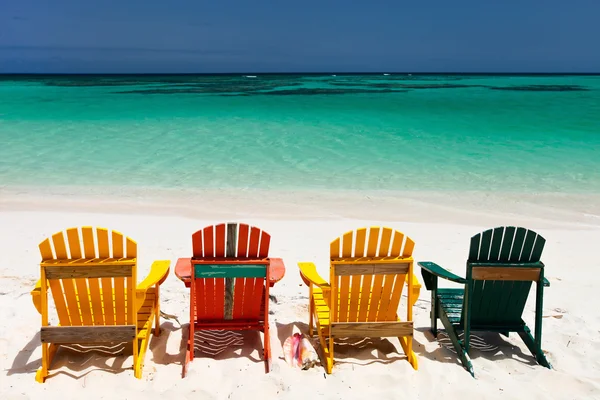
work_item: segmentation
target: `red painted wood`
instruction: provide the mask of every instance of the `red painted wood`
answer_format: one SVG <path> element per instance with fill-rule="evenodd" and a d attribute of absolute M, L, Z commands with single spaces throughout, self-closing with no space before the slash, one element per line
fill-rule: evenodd
<path fill-rule="evenodd" d="M 214 257 L 225 257 L 226 229 L 225 224 L 220 224 L 215 226 L 215 250 Z"/>
<path fill-rule="evenodd" d="M 258 254 L 260 238 L 260 229 L 255 227 L 251 227 L 249 244 L 248 247 L 248 257 L 251 258 L 256 258 Z"/>
<path fill-rule="evenodd" d="M 192 241 L 193 257 L 198 257 L 200 258 L 204 256 L 203 251 L 202 234 L 202 230 L 199 230 L 192 235 Z"/>
<path fill-rule="evenodd" d="M 215 257 L 214 251 L 214 247 L 213 236 L 214 230 L 213 226 L 208 226 L 203 229 L 204 249 L 204 257 Z"/>
<path fill-rule="evenodd" d="M 259 252 L 258 253 L 258 257 L 260 258 L 264 258 L 268 257 L 269 248 L 271 236 L 270 235 L 263 231 L 261 236 Z"/>
<path fill-rule="evenodd" d="M 238 246 L 237 257 L 242 258 L 247 257 L 249 232 L 249 226 L 246 224 L 239 224 L 238 241 Z"/>

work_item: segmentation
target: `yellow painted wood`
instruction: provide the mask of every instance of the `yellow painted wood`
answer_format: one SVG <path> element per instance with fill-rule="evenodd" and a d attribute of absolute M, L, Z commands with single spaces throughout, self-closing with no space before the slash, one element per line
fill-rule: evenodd
<path fill-rule="evenodd" d="M 78 279 L 74 279 L 75 285 L 77 292 L 79 303 L 82 321 L 83 325 L 93 325 L 92 313 L 91 306 L 91 300 L 88 289 L 87 284 L 87 279 L 83 278 Z"/>
<path fill-rule="evenodd" d="M 52 236 L 52 240 L 57 260 L 58 259 L 63 259 L 68 258 L 68 255 L 66 249 L 63 232 L 58 232 Z"/>
<path fill-rule="evenodd" d="M 404 239 L 404 235 L 400 232 L 395 230 L 394 235 L 392 241 L 392 245 L 389 256 L 394 257 L 398 257 L 401 255 L 402 247 Z"/>
<path fill-rule="evenodd" d="M 101 282 L 103 298 L 104 321 L 105 325 L 115 325 L 114 312 L 114 302 L 113 295 L 112 278 L 100 278 Z"/>
<path fill-rule="evenodd" d="M 70 256 L 67 258 L 76 259 L 82 258 L 81 246 L 80 242 L 79 233 L 77 228 L 68 228 L 67 231 L 67 237 L 69 248 Z"/>
<path fill-rule="evenodd" d="M 370 257 L 374 257 L 377 256 L 378 244 L 380 228 L 378 227 L 370 227 L 369 234 L 368 244 L 366 256 Z"/>
<path fill-rule="evenodd" d="M 397 275 L 384 275 L 384 282 L 381 294 L 378 314 L 376 321 L 386 321 L 387 319 L 388 308 L 392 294 L 392 289 Z"/>
<path fill-rule="evenodd" d="M 339 257 L 340 255 L 340 238 L 336 238 L 335 240 L 331 242 L 330 247 L 330 251 L 331 257 Z"/>
<path fill-rule="evenodd" d="M 414 241 L 408 237 L 406 237 L 406 242 L 405 240 L 404 248 L 402 254 L 403 257 L 408 257 L 412 256 L 412 254 L 414 247 Z"/>
<path fill-rule="evenodd" d="M 342 246 L 342 257 L 352 257 L 353 237 L 353 232 L 351 231 L 349 232 L 348 232 L 343 235 Z"/>
<path fill-rule="evenodd" d="M 343 276 L 338 279 L 339 285 L 339 306 L 337 310 L 337 318 L 333 317 L 337 320 L 344 322 L 348 321 L 349 301 L 350 280 L 350 276 Z"/>
<path fill-rule="evenodd" d="M 363 257 L 365 253 L 366 243 L 366 235 L 367 229 L 365 228 L 359 228 L 361 229 L 357 229 L 356 233 L 355 246 L 355 252 L 354 257 Z"/>
<path fill-rule="evenodd" d="M 91 301 L 93 316 L 94 325 L 104 325 L 104 317 L 100 286 L 100 282 L 99 278 L 93 278 L 88 280 L 89 288 L 89 294 Z"/>
<path fill-rule="evenodd" d="M 354 275 L 350 276 L 351 280 L 350 291 L 350 296 L 348 316 L 348 322 L 356 322 L 357 320 L 360 293 L 362 276 L 360 275 Z"/>
<path fill-rule="evenodd" d="M 70 325 L 74 326 L 78 326 L 82 325 L 82 320 L 81 320 L 79 304 L 76 293 L 74 284 L 73 279 L 62 279 L 62 284 L 69 313 L 70 321 Z"/>
<path fill-rule="evenodd" d="M 127 311 L 125 305 L 125 277 L 116 277 L 114 279 L 115 307 L 115 321 L 117 325 L 126 325 L 126 315 Z"/>
<path fill-rule="evenodd" d="M 379 309 L 379 305 L 381 296 L 384 275 L 376 275 L 373 279 L 373 284 L 371 297 L 370 304 L 370 308 L 369 312 L 367 316 L 367 321 L 377 321 L 377 314 Z"/>
<path fill-rule="evenodd" d="M 49 238 L 40 243 L 39 247 L 42 258 L 42 260 L 49 260 L 54 258 L 52 251 L 52 249 Z"/>
<path fill-rule="evenodd" d="M 371 288 L 373 277 L 373 275 L 364 275 L 363 280 L 360 292 L 360 299 L 359 310 L 357 318 L 357 321 L 366 321 L 367 319 L 370 302 L 371 292 Z"/>
<path fill-rule="evenodd" d="M 90 259 L 96 258 L 96 254 L 94 240 L 93 231 L 92 227 L 84 227 L 80 230 L 82 231 L 82 236 L 84 251 L 85 258 Z"/>
<path fill-rule="evenodd" d="M 127 252 L 126 256 L 129 258 L 136 258 L 137 256 L 137 243 L 131 239 L 127 237 L 126 240 L 126 252 Z"/>
<path fill-rule="evenodd" d="M 392 229 L 385 227 L 381 229 L 381 238 L 380 243 L 379 250 L 377 255 L 380 257 L 384 257 L 388 256 L 388 255 L 390 248 L 391 243 Z"/>
<path fill-rule="evenodd" d="M 109 242 L 109 237 L 107 229 L 103 228 L 96 228 L 97 235 L 98 253 L 98 258 L 107 258 L 111 257 L 110 253 Z"/>
<path fill-rule="evenodd" d="M 56 309 L 60 324 L 63 325 L 70 325 L 70 321 L 64 296 L 62 286 L 60 281 L 54 280 L 50 280 L 49 285 L 51 289 L 52 295 Z M 48 295 L 46 294 L 42 294 L 42 299 Z"/>
<path fill-rule="evenodd" d="M 389 302 L 388 309 L 385 319 L 387 321 L 392 321 L 397 319 L 397 312 L 399 305 L 406 276 L 407 275 L 397 275 L 395 281 L 394 286 L 392 290 L 392 294 Z M 411 306 L 407 308 L 413 308 Z"/>
<path fill-rule="evenodd" d="M 114 231 L 112 231 L 112 257 L 118 259 L 123 258 L 124 256 L 124 251 L 123 236 L 120 232 Z"/>

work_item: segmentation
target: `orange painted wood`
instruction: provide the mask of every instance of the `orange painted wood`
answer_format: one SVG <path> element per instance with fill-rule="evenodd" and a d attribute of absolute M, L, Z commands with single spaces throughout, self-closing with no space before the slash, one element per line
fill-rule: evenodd
<path fill-rule="evenodd" d="M 271 239 L 270 235 L 264 232 L 262 232 L 260 243 L 260 249 L 259 247 L 258 257 L 261 258 L 265 258 L 269 255 L 268 254 L 270 243 L 270 239 Z"/>
<path fill-rule="evenodd" d="M 215 281 L 214 308 L 214 315 L 213 313 L 215 319 L 224 319 L 224 311 L 225 289 L 225 278 L 215 278 L 214 281 Z"/>
<path fill-rule="evenodd" d="M 224 257 L 225 253 L 226 233 L 225 224 L 220 224 L 215 226 L 215 241 L 214 248 L 215 246 L 214 255 L 216 257 Z"/>
<path fill-rule="evenodd" d="M 251 227 L 250 234 L 250 238 L 248 246 L 248 257 L 256 258 L 258 255 L 260 236 L 260 231 L 259 229 L 255 227 Z"/>
<path fill-rule="evenodd" d="M 204 256 L 207 257 L 214 257 L 215 255 L 214 253 L 213 234 L 214 231 L 213 226 L 209 226 L 203 229 L 203 235 L 204 243 L 203 241 L 204 252 Z"/>
<path fill-rule="evenodd" d="M 203 292 L 197 292 L 196 295 L 198 297 L 202 297 L 205 304 L 206 312 L 206 318 L 210 319 L 214 319 L 215 315 L 214 299 L 215 293 L 215 278 L 205 278 L 204 281 L 205 287 Z"/>
<path fill-rule="evenodd" d="M 232 319 L 236 320 L 242 318 L 243 314 L 243 310 L 245 294 L 244 292 L 245 288 L 245 278 L 241 278 L 237 277 L 239 278 L 235 278 L 234 285 L 234 302 L 232 315 Z"/>
<path fill-rule="evenodd" d="M 252 297 L 254 293 L 254 289 L 256 278 L 246 278 L 245 280 L 244 297 L 244 301 L 242 313 L 242 318 L 251 318 L 252 310 L 253 306 L 252 301 Z"/>
<path fill-rule="evenodd" d="M 238 241 L 238 249 L 237 258 L 243 258 L 248 256 L 248 248 L 249 230 L 249 226 L 246 224 L 239 224 Z"/>
<path fill-rule="evenodd" d="M 199 230 L 192 235 L 192 241 L 193 257 L 197 257 L 199 258 L 203 257 L 203 241 L 202 230 Z"/>
<path fill-rule="evenodd" d="M 206 303 L 202 294 L 205 293 L 205 279 L 197 279 L 195 285 L 194 291 L 195 301 L 195 307 L 198 320 L 199 319 L 207 319 Z M 194 306 L 193 302 L 193 298 L 191 306 Z"/>

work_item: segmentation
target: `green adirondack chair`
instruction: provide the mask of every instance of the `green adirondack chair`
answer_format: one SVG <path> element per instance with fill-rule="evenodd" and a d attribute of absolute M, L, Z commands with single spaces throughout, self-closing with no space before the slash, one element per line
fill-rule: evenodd
<path fill-rule="evenodd" d="M 462 278 L 431 262 L 418 262 L 427 289 L 431 291 L 431 332 L 437 336 L 437 318 L 441 320 L 464 367 L 474 376 L 474 371 L 468 354 L 471 331 L 485 331 L 498 332 L 507 336 L 512 332 L 518 333 L 540 365 L 551 368 L 541 348 L 543 292 L 545 286 L 550 286 L 544 275 L 544 265 L 540 260 L 546 239 L 533 231 L 520 227 L 497 227 L 476 235 L 472 237 L 467 263 L 466 278 Z M 529 328 L 521 317 L 531 288 L 532 282 L 536 282 L 535 336 L 532 336 Z M 464 285 L 464 288 L 438 288 L 438 277 Z M 464 332 L 462 339 L 458 336 L 460 331 Z"/>

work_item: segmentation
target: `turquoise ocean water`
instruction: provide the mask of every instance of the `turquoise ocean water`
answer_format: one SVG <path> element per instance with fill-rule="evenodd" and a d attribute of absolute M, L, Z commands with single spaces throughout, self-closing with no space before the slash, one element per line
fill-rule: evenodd
<path fill-rule="evenodd" d="M 227 188 L 290 189 L 321 189 L 429 191 L 463 190 L 527 192 L 600 193 L 600 76 L 498 76 L 378 74 L 374 75 L 143 76 L 0 76 L 0 188 L 104 185 L 198 190 Z"/>

